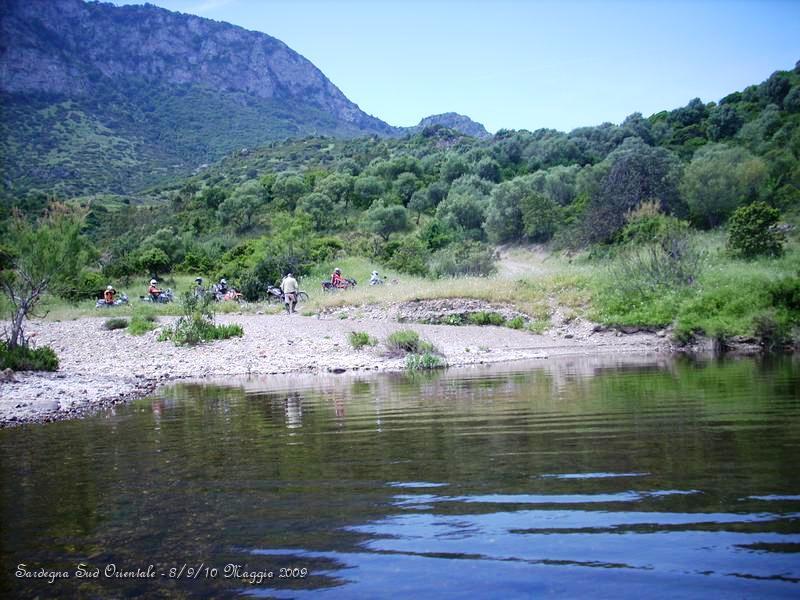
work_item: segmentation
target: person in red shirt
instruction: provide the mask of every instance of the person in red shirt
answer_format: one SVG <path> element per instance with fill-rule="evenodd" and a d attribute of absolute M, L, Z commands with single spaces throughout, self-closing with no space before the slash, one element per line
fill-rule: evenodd
<path fill-rule="evenodd" d="M 157 300 L 162 292 L 157 286 L 157 282 L 155 279 L 151 279 L 149 288 L 148 289 L 148 293 L 153 300 Z"/>
<path fill-rule="evenodd" d="M 346 287 L 346 282 L 342 276 L 340 268 L 335 268 L 332 274 L 331 278 L 331 282 L 334 287 L 341 288 Z"/>

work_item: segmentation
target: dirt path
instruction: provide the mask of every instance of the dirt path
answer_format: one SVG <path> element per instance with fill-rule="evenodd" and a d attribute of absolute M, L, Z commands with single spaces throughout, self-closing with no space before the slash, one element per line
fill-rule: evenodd
<path fill-rule="evenodd" d="M 124 330 L 106 331 L 102 326 L 104 318 L 86 318 L 65 322 L 32 323 L 28 331 L 35 334 L 36 344 L 52 346 L 60 357 L 60 371 L 52 374 L 15 373 L 14 381 L 0 383 L 0 425 L 47 421 L 71 417 L 149 393 L 158 385 L 175 379 L 235 375 L 263 375 L 298 372 L 308 373 L 404 369 L 404 358 L 387 357 L 383 344 L 358 351 L 352 349 L 347 338 L 350 331 L 365 331 L 382 342 L 392 331 L 409 327 L 436 346 L 450 366 L 599 353 L 665 353 L 671 350 L 668 340 L 646 332 L 627 335 L 577 326 L 573 332 L 563 329 L 539 335 L 503 327 L 402 324 L 385 320 L 324 318 L 281 315 L 277 316 L 227 315 L 218 317 L 219 322 L 239 322 L 245 330 L 244 337 L 191 347 L 176 347 L 172 343 L 156 341 L 156 331 L 136 338 Z"/>

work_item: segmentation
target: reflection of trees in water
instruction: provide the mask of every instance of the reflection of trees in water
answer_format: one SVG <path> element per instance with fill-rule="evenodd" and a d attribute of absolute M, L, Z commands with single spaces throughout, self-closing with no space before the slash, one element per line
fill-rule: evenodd
<path fill-rule="evenodd" d="M 55 568 L 83 561 L 139 567 L 150 557 L 161 566 L 196 558 L 247 563 L 254 568 L 275 567 L 275 557 L 252 558 L 247 548 L 351 549 L 367 536 L 345 529 L 393 514 L 396 491 L 387 482 L 428 481 L 448 484 L 447 493 L 571 493 L 576 483 L 540 475 L 604 471 L 652 473 L 644 482 L 655 489 L 697 489 L 705 492 L 669 500 L 671 510 L 715 511 L 722 502 L 736 500 L 744 489 L 767 491 L 784 489 L 797 471 L 781 452 L 800 436 L 797 411 L 800 383 L 791 359 L 761 362 L 749 360 L 701 363 L 674 361 L 664 370 L 638 360 L 607 366 L 597 359 L 540 362 L 527 372 L 476 369 L 414 376 L 392 375 L 320 378 L 312 385 L 283 383 L 279 388 L 183 385 L 118 411 L 119 415 L 2 432 L 2 569 L 12 569 L 21 558 Z M 153 597 L 154 588 L 149 582 L 88 583 L 87 594 Z M 621 478 L 581 482 L 582 490 L 613 493 L 627 490 L 631 480 Z M 225 582 L 175 585 L 173 592 L 224 592 Z M 656 498 L 643 502 L 642 510 L 664 510 L 666 500 Z M 53 587 L 29 581 L 30 591 L 51 597 Z M 442 503 L 436 508 L 443 513 L 464 510 L 459 503 Z"/>

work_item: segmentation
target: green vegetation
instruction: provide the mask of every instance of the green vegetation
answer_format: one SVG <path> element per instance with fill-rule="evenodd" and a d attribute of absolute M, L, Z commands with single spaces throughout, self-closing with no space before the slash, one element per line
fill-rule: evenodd
<path fill-rule="evenodd" d="M 422 342 L 417 332 L 409 329 L 395 331 L 389 335 L 386 341 L 386 345 L 388 350 L 393 353 L 416 353 L 420 351 Z"/>
<path fill-rule="evenodd" d="M 374 346 L 378 344 L 377 340 L 366 332 L 358 332 L 354 331 L 349 333 L 348 340 L 351 345 L 354 349 L 359 350 L 366 346 Z"/>
<path fill-rule="evenodd" d="M 171 340 L 177 345 L 195 345 L 202 342 L 227 339 L 231 337 L 240 337 L 244 334 L 242 326 L 235 324 L 214 324 L 214 315 L 213 300 L 208 296 L 199 299 L 190 292 L 186 292 L 182 299 L 182 315 L 171 328 L 164 328 L 159 337 L 159 341 Z"/>
<path fill-rule="evenodd" d="M 59 361 L 54 351 L 49 347 L 45 346 L 36 348 L 26 345 L 19 345 L 11 348 L 7 342 L 3 341 L 0 344 L 0 370 L 8 368 L 14 371 L 55 371 L 58 369 Z"/>
<path fill-rule="evenodd" d="M 478 325 L 490 325 L 501 326 L 506 323 L 506 319 L 498 313 L 489 311 L 480 311 L 469 315 L 468 320 L 469 324 Z"/>
<path fill-rule="evenodd" d="M 799 275 L 797 226 L 800 221 L 800 73 L 796 70 L 775 73 L 766 81 L 709 104 L 694 99 L 684 107 L 650 116 L 631 115 L 618 125 L 579 128 L 571 132 L 502 130 L 489 139 L 475 139 L 435 125 L 403 139 L 304 137 L 237 152 L 192 176 L 131 196 L 98 195 L 72 199 L 69 210 L 84 220 L 80 238 L 85 247 L 70 286 L 54 286 L 42 305 L 64 314 L 52 292 L 67 302 L 85 302 L 106 285 L 142 285 L 154 274 L 177 283 L 174 287 L 186 291 L 197 274 L 209 282 L 225 277 L 253 303 L 265 300 L 267 285 L 275 285 L 291 270 L 311 297 L 303 310 L 314 311 L 348 305 L 461 297 L 509 303 L 528 317 L 505 321 L 490 311 L 470 317 L 468 321 L 541 331 L 548 326 L 553 305 L 610 324 L 672 329 L 684 340 L 698 334 L 726 337 L 772 332 L 790 338 L 800 310 L 772 287 Z M 498 246 L 547 244 L 548 264 L 509 273 L 497 269 Z M 0 234 L 12 229 L 11 207 L 20 210 L 26 223 L 36 223 L 51 198 L 45 193 L 16 196 L 0 213 Z M 354 290 L 323 295 L 320 284 L 336 265 L 360 283 Z M 366 286 L 372 269 L 397 285 Z M 17 256 L 21 244 L 12 235 L 5 256 Z M 210 339 L 211 333 L 194 331 L 186 339 Z M 236 305 L 222 305 L 219 310 L 243 310 Z M 160 315 L 179 308 L 156 307 Z M 185 314 L 182 327 L 190 328 L 192 320 Z"/>
<path fill-rule="evenodd" d="M 128 327 L 128 332 L 132 335 L 142 335 L 155 329 L 157 325 L 157 318 L 150 307 L 141 306 L 137 306 L 133 311 Z"/>
<path fill-rule="evenodd" d="M 124 318 L 112 318 L 106 320 L 103 325 L 103 328 L 110 331 L 113 330 L 124 329 L 128 327 L 129 323 L 128 319 Z"/>
<path fill-rule="evenodd" d="M 430 352 L 425 352 L 421 354 L 409 354 L 406 358 L 405 368 L 409 371 L 413 371 L 428 370 L 440 368 L 444 368 L 446 365 L 445 361 L 439 356 Z"/>

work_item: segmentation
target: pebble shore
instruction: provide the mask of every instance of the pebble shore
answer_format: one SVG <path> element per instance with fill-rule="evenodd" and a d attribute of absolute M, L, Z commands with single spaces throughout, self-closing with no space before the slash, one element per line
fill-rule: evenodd
<path fill-rule="evenodd" d="M 157 342 L 158 330 L 134 337 L 125 330 L 106 331 L 103 326 L 106 317 L 84 318 L 62 322 L 32 322 L 27 330 L 37 345 L 50 345 L 59 356 L 60 367 L 57 373 L 15 373 L 0 383 L 0 426 L 47 422 L 79 416 L 151 393 L 156 387 L 179 379 L 296 373 L 338 373 L 356 371 L 396 371 L 404 369 L 405 359 L 388 356 L 383 344 L 354 351 L 347 340 L 350 331 L 365 331 L 381 342 L 397 329 L 412 328 L 439 350 L 450 367 L 572 355 L 591 355 L 613 353 L 666 354 L 674 350 L 664 333 L 635 332 L 627 334 L 602 329 L 582 320 L 556 324 L 543 334 L 494 326 L 460 326 L 399 323 L 373 307 L 369 310 L 354 309 L 325 317 L 293 315 L 219 315 L 219 323 L 240 323 L 245 336 L 191 347 L 179 347 L 169 342 Z M 161 317 L 160 326 L 168 325 L 173 319 Z"/>

